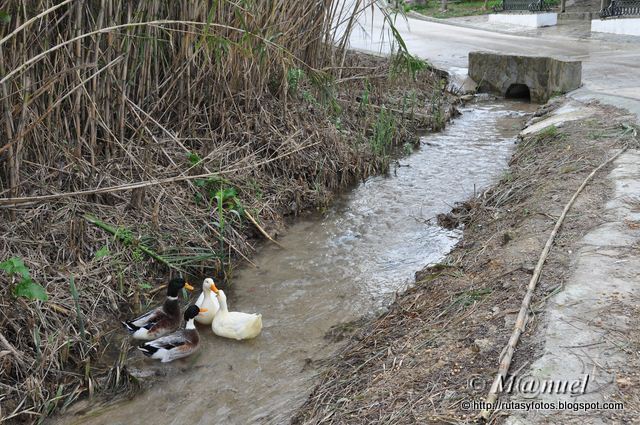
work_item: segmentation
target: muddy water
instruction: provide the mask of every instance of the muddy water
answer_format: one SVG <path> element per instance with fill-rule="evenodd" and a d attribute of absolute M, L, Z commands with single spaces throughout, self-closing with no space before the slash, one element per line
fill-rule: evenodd
<path fill-rule="evenodd" d="M 136 359 L 136 367 L 161 372 L 163 376 L 156 386 L 133 399 L 82 417 L 66 417 L 60 423 L 105 424 L 212 424 L 286 423 L 297 406 L 302 403 L 313 385 L 312 377 L 319 372 L 315 361 L 328 357 L 338 346 L 323 337 L 332 326 L 378 312 L 411 282 L 415 271 L 430 263 L 439 261 L 459 240 L 459 232 L 444 230 L 428 223 L 429 219 L 499 178 L 505 168 L 525 111 L 533 110 L 527 103 L 481 103 L 465 110 L 444 132 L 423 137 L 421 148 L 411 155 L 401 159 L 389 176 L 371 178 L 343 196 L 330 211 L 319 217 L 302 219 L 288 229 L 281 241 L 287 250 L 267 245 L 257 256 L 258 269 L 246 268 L 237 273 L 231 298 L 231 309 L 263 313 L 264 331 L 255 341 L 237 342 L 214 337 L 209 328 L 201 328 L 202 346 L 197 357 L 163 366 Z"/>

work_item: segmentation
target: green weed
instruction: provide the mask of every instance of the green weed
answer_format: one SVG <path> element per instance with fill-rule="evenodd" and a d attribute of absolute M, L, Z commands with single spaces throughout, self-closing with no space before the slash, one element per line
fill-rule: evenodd
<path fill-rule="evenodd" d="M 71 276 L 69 284 L 70 286 L 70 290 L 74 303 L 76 310 L 76 314 L 81 337 L 85 341 L 85 321 L 84 316 L 82 313 L 79 301 L 79 294 L 77 288 L 75 284 L 75 280 L 73 276 Z"/>
<path fill-rule="evenodd" d="M 244 209 L 237 196 L 236 188 L 230 187 L 229 188 L 221 189 L 215 194 L 216 207 L 219 217 L 219 221 L 218 225 L 221 230 L 224 230 L 225 224 L 225 211 L 236 215 L 239 219 L 243 217 Z"/>
<path fill-rule="evenodd" d="M 287 75 L 288 89 L 291 94 L 297 94 L 300 82 L 302 81 L 305 75 L 304 71 L 298 68 L 294 68 L 287 71 Z"/>
<path fill-rule="evenodd" d="M 205 179 L 195 179 L 194 184 L 197 188 L 201 189 L 201 192 L 196 192 L 194 196 L 196 204 L 201 204 L 205 202 L 205 200 L 210 203 L 212 199 L 214 199 L 217 193 L 221 188 L 226 181 L 222 178 L 216 176 L 212 176 Z"/>
<path fill-rule="evenodd" d="M 372 135 L 369 141 L 374 154 L 378 156 L 386 156 L 390 151 L 396 129 L 396 124 L 393 115 L 390 113 L 383 107 L 378 115 L 376 122 L 374 123 Z"/>
<path fill-rule="evenodd" d="M 366 108 L 370 103 L 370 99 L 371 85 L 370 81 L 367 78 L 364 83 L 364 89 L 362 94 L 360 98 L 360 110 L 362 110 Z"/>
<path fill-rule="evenodd" d="M 111 254 L 110 253 L 109 249 L 106 245 L 102 247 L 94 254 L 94 259 L 98 260 L 102 258 L 106 257 Z"/>
<path fill-rule="evenodd" d="M 538 134 L 538 138 L 550 138 L 555 137 L 558 133 L 558 129 L 555 125 L 551 125 L 543 130 Z"/>
<path fill-rule="evenodd" d="M 145 255 L 159 262 L 172 269 L 185 272 L 185 268 L 191 266 L 202 265 L 203 261 L 214 259 L 219 257 L 216 253 L 209 250 L 203 249 L 184 247 L 180 250 L 183 252 L 179 254 L 169 251 L 161 254 L 155 251 L 152 247 L 153 240 L 149 237 L 136 236 L 132 230 L 122 227 L 118 227 L 111 225 L 88 214 L 83 215 L 88 222 L 105 231 L 113 235 L 115 239 L 131 250 L 133 260 L 137 262 L 142 262 Z M 184 253 L 185 249 L 189 252 Z M 122 287 L 122 281 L 120 285 Z"/>
<path fill-rule="evenodd" d="M 187 157 L 192 166 L 198 165 L 202 160 L 198 154 L 196 153 L 189 153 Z"/>
<path fill-rule="evenodd" d="M 49 299 L 45 289 L 31 278 L 29 269 L 21 258 L 16 257 L 12 257 L 0 264 L 0 270 L 2 270 L 12 278 L 16 278 L 18 282 L 13 289 L 14 296 L 26 298 L 30 300 L 37 300 L 46 301 Z"/>
<path fill-rule="evenodd" d="M 419 72 L 427 68 L 430 65 L 424 60 L 403 50 L 401 50 L 393 56 L 390 70 L 392 78 L 402 75 L 409 75 L 415 81 Z"/>
<path fill-rule="evenodd" d="M 482 299 L 493 292 L 490 288 L 482 288 L 484 289 L 470 290 L 462 293 L 454 299 L 454 304 L 457 304 L 466 307 L 473 304 Z"/>
<path fill-rule="evenodd" d="M 410 143 L 404 143 L 403 147 L 403 151 L 405 155 L 408 155 L 414 152 L 414 146 Z"/>

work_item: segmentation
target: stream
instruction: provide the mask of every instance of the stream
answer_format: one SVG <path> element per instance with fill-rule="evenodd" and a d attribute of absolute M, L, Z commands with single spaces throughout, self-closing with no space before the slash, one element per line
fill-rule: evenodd
<path fill-rule="evenodd" d="M 442 229 L 428 221 L 438 213 L 447 212 L 456 202 L 465 200 L 501 177 L 526 114 L 535 111 L 535 105 L 501 100 L 474 104 L 461 109 L 462 115 L 450 123 L 444 131 L 423 136 L 421 148 L 410 155 L 399 159 L 389 175 L 370 178 L 338 198 L 328 211 L 296 220 L 279 240 L 286 249 L 265 245 L 253 260 L 260 268 L 244 267 L 236 273 L 230 295 L 230 310 L 263 313 L 264 331 L 256 340 L 238 342 L 215 337 L 209 327 L 200 327 L 201 345 L 199 353 L 191 358 L 162 365 L 134 356 L 134 367 L 156 371 L 162 375 L 153 387 L 129 400 L 80 416 L 63 415 L 55 423 L 124 425 L 137 424 L 287 424 L 292 414 L 304 401 L 314 386 L 314 378 L 321 370 L 316 363 L 330 356 L 341 345 L 324 337 L 333 326 L 378 314 L 413 281 L 414 273 L 428 264 L 440 261 L 460 239 L 461 232 Z"/>

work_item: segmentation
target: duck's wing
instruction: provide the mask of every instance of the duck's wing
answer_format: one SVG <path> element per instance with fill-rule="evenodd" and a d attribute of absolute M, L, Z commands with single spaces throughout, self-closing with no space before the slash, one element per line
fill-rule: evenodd
<path fill-rule="evenodd" d="M 190 339 L 184 330 L 182 330 L 146 343 L 142 346 L 147 347 L 152 347 L 158 349 L 163 348 L 168 350 L 180 347 L 190 342 Z"/>
<path fill-rule="evenodd" d="M 230 312 L 227 320 L 225 325 L 234 332 L 239 334 L 244 332 L 248 328 L 253 326 L 260 317 L 259 315 L 239 312 Z"/>
<path fill-rule="evenodd" d="M 182 330 L 146 343 L 137 348 L 143 352 L 146 356 L 159 359 L 163 362 L 171 361 L 188 355 L 195 351 L 198 345 L 199 339 L 197 332 L 193 330 Z"/>
<path fill-rule="evenodd" d="M 196 306 L 201 307 L 202 307 L 204 300 L 205 295 L 204 292 L 201 292 L 195 304 Z"/>
<path fill-rule="evenodd" d="M 134 319 L 127 321 L 122 322 L 125 327 L 131 332 L 135 332 L 141 328 L 149 329 L 154 326 L 157 322 L 161 320 L 168 315 L 163 311 L 162 306 L 159 306 Z"/>

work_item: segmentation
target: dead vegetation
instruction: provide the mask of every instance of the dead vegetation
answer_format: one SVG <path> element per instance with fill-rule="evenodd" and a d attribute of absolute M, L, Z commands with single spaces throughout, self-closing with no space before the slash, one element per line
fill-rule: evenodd
<path fill-rule="evenodd" d="M 451 215 L 438 220 L 447 224 L 461 223 L 465 225 L 463 242 L 442 263 L 427 268 L 416 274 L 416 285 L 400 297 L 387 312 L 357 334 L 333 360 L 306 404 L 292 422 L 308 424 L 383 423 L 404 424 L 427 423 L 476 423 L 480 410 L 463 410 L 461 403 L 467 400 L 484 400 L 497 371 L 499 358 L 509 338 L 528 283 L 541 250 L 565 204 L 589 173 L 618 149 L 633 140 L 624 116 L 610 108 L 598 107 L 593 118 L 563 124 L 561 128 L 551 127 L 520 142 L 501 181 L 478 197 L 458 206 Z M 531 316 L 515 354 L 511 370 L 523 369 L 537 354 L 538 348 L 530 337 L 541 323 L 537 315 L 542 311 L 546 299 L 559 290 L 570 271 L 570 256 L 575 242 L 590 228 L 602 220 L 600 210 L 610 190 L 607 181 L 600 175 L 587 186 L 568 215 L 545 264 L 531 307 Z M 489 422 L 500 422 L 503 412 L 495 412 Z"/>
<path fill-rule="evenodd" d="M 62 1 L 28 1 L 0 0 L 0 53 L 2 113 L 0 117 L 0 257 L 0 419 L 33 422 L 87 394 L 125 390 L 137 384 L 126 372 L 123 354 L 113 335 L 117 320 L 150 303 L 170 274 L 213 275 L 229 280 L 237 260 L 249 262 L 258 238 L 275 236 L 284 215 L 327 203 L 335 191 L 369 175 L 386 171 L 393 146 L 418 140 L 412 132 L 442 128 L 450 111 L 441 74 L 401 49 L 392 61 L 346 52 L 345 45 L 358 13 L 373 3 L 357 0 L 354 10 L 341 10 L 341 2 L 303 2 L 288 0 L 266 2 Z M 337 32 L 336 21 L 345 25 Z"/>

